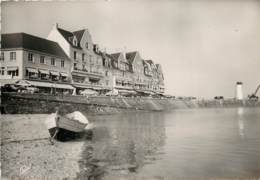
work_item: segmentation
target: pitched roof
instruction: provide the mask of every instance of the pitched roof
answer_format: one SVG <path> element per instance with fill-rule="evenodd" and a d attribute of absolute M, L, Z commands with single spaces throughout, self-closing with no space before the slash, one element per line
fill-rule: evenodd
<path fill-rule="evenodd" d="M 160 64 L 156 64 L 156 68 L 158 69 L 162 67 L 161 66 Z"/>
<path fill-rule="evenodd" d="M 147 65 L 148 61 L 147 63 L 146 60 L 142 60 L 143 64 L 143 65 Z"/>
<path fill-rule="evenodd" d="M 151 60 L 144 60 L 151 65 L 155 63 Z"/>
<path fill-rule="evenodd" d="M 72 32 L 59 28 L 57 28 L 57 29 L 66 40 L 69 44 L 75 48 L 81 49 L 81 47 L 80 47 L 78 42 L 78 45 L 77 46 L 73 45 L 72 41 L 69 39 L 71 38 L 75 35 L 78 41 L 79 42 L 80 42 L 81 39 L 83 34 L 81 35 L 82 32 L 80 31 L 84 31 L 83 30 Z M 80 37 L 80 39 L 77 38 Z"/>
<path fill-rule="evenodd" d="M 57 29 L 65 39 L 69 41 L 69 37 L 72 37 L 73 35 L 74 34 L 70 32 L 60 28 L 57 28 Z"/>
<path fill-rule="evenodd" d="M 126 53 L 126 58 L 131 65 L 132 63 L 133 62 L 135 57 L 138 52 L 136 51 L 132 52 L 130 52 Z"/>
<path fill-rule="evenodd" d="M 119 58 L 121 53 L 114 53 L 109 55 L 112 57 L 113 61 L 114 60 L 118 61 L 118 57 Z"/>
<path fill-rule="evenodd" d="M 106 53 L 104 53 L 105 56 L 111 59 L 112 59 L 111 55 Z"/>
<path fill-rule="evenodd" d="M 153 60 L 144 60 L 150 64 L 153 64 Z"/>
<path fill-rule="evenodd" d="M 82 38 L 85 31 L 85 29 L 81 29 L 83 30 L 74 31 L 73 33 L 76 37 L 79 42 L 80 42 Z"/>
<path fill-rule="evenodd" d="M 45 39 L 32 35 L 24 33 L 14 33 L 10 34 L 2 34 L 1 37 L 1 47 L 2 49 L 13 48 L 23 48 L 37 51 L 52 55 L 59 56 L 59 57 L 68 58 L 68 57 L 62 49 L 58 44 L 57 42 L 52 41 Z"/>

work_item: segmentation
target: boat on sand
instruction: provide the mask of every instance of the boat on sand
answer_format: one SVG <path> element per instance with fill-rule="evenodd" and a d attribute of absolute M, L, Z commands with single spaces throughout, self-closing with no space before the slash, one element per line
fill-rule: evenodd
<path fill-rule="evenodd" d="M 71 113 L 63 115 L 60 115 L 57 110 L 57 112 L 55 113 L 53 113 L 48 116 L 45 121 L 46 126 L 49 131 L 50 134 L 52 139 L 56 138 L 59 139 L 64 139 L 71 138 L 75 137 L 76 134 L 84 131 L 84 130 L 89 123 L 89 122 L 86 116 L 84 116 L 81 112 L 77 111 L 75 111 Z"/>

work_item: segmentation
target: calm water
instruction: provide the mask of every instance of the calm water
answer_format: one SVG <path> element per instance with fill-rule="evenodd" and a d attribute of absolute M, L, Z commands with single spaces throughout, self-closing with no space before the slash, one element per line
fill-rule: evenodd
<path fill-rule="evenodd" d="M 199 109 L 177 110 L 170 113 L 148 113 L 128 114 L 108 116 L 101 116 L 90 119 L 94 121 L 94 135 L 91 142 L 86 143 L 85 156 L 84 158 L 91 159 L 105 172 L 104 179 L 107 177 L 135 177 L 135 179 L 154 179 L 195 178 L 199 179 L 206 178 L 260 178 L 260 108 L 250 108 L 226 109 L 222 109 Z"/>

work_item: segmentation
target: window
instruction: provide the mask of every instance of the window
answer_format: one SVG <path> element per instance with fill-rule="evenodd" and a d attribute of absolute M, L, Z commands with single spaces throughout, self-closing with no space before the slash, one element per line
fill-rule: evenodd
<path fill-rule="evenodd" d="M 85 45 L 85 46 L 88 50 L 89 47 L 88 42 L 86 42 Z"/>
<path fill-rule="evenodd" d="M 1 75 L 4 75 L 5 73 L 5 67 L 1 67 L 0 72 Z"/>
<path fill-rule="evenodd" d="M 78 52 L 74 51 L 74 59 L 77 59 L 77 53 Z"/>
<path fill-rule="evenodd" d="M 73 41 L 73 45 L 76 46 L 77 46 L 78 43 L 76 37 L 74 35 Z"/>
<path fill-rule="evenodd" d="M 105 66 L 107 65 L 107 62 L 105 58 L 102 58 L 102 65 Z"/>
<path fill-rule="evenodd" d="M 118 64 L 114 61 L 113 63 L 116 68 L 118 68 Z"/>
<path fill-rule="evenodd" d="M 49 76 L 50 75 L 46 73 L 42 73 L 41 71 L 40 75 L 40 79 L 44 80 L 48 80 Z"/>
<path fill-rule="evenodd" d="M 83 53 L 82 53 L 82 60 L 83 62 L 85 58 L 85 54 Z"/>
<path fill-rule="evenodd" d="M 129 71 L 129 65 L 127 63 L 125 70 L 126 68 L 126 71 Z"/>
<path fill-rule="evenodd" d="M 61 67 L 65 67 L 65 63 L 64 60 L 61 60 Z"/>
<path fill-rule="evenodd" d="M 0 61 L 4 61 L 4 52 L 1 52 L 1 54 Z"/>
<path fill-rule="evenodd" d="M 10 60 L 16 60 L 16 52 L 10 52 Z"/>
<path fill-rule="evenodd" d="M 11 77 L 15 76 L 18 76 L 18 72 L 19 74 L 18 70 L 19 69 L 15 70 L 11 70 L 7 71 L 7 74 L 13 76 Z"/>
<path fill-rule="evenodd" d="M 33 53 L 32 55 L 32 53 L 28 53 L 28 61 L 34 63 Z"/>
<path fill-rule="evenodd" d="M 83 69 L 81 70 L 86 71 L 86 67 L 83 63 L 82 68 Z"/>
<path fill-rule="evenodd" d="M 55 58 L 51 58 L 51 65 L 55 66 L 56 65 Z"/>
<path fill-rule="evenodd" d="M 40 62 L 41 64 L 45 64 L 45 57 L 44 56 L 40 56 Z"/>
<path fill-rule="evenodd" d="M 89 54 L 90 64 L 93 64 L 92 56 L 90 55 Z"/>
<path fill-rule="evenodd" d="M 27 68 L 26 71 L 26 77 L 31 78 L 29 79 L 34 79 L 38 78 L 38 71 L 37 70 L 32 68 L 31 70 L 31 68 Z"/>

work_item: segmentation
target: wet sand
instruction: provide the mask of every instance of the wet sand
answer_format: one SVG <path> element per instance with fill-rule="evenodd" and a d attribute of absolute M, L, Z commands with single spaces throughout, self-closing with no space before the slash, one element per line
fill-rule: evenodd
<path fill-rule="evenodd" d="M 43 114 L 38 115 L 1 115 L 2 127 L 1 133 L 2 137 L 1 149 L 2 175 L 3 179 L 75 179 L 79 170 L 78 162 L 80 158 L 81 151 L 84 141 L 60 142 L 55 141 L 54 145 L 51 145 L 49 138 L 49 134 L 44 124 L 44 121 L 47 115 Z"/>

